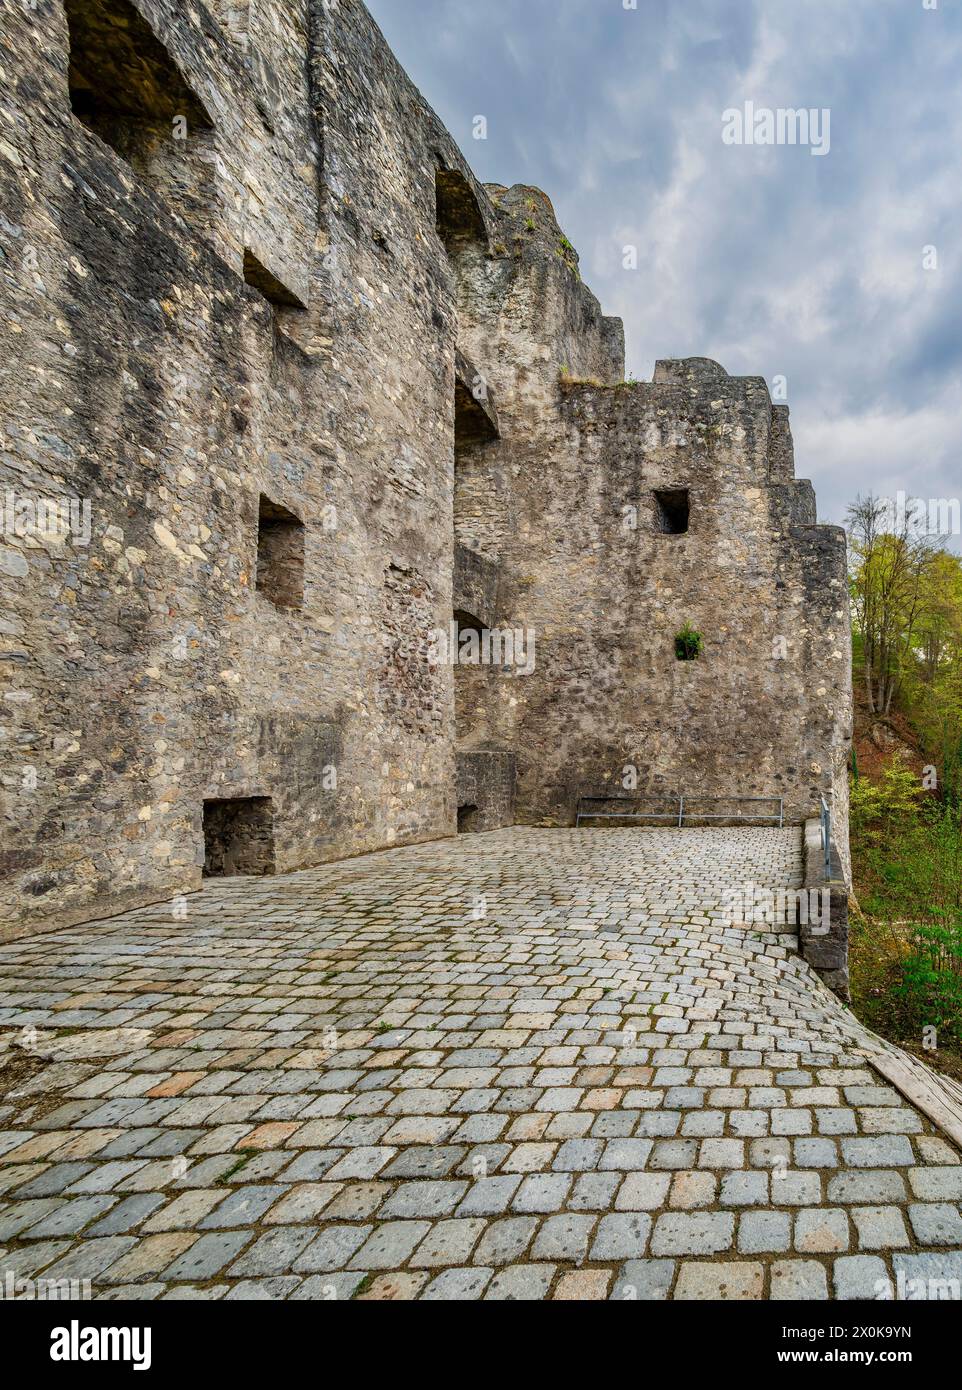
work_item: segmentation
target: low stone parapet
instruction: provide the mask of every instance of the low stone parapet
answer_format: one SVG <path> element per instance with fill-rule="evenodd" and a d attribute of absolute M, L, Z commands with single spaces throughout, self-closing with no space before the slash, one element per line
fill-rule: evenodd
<path fill-rule="evenodd" d="M 802 955 L 831 989 L 844 999 L 849 999 L 848 931 L 848 905 L 849 891 L 841 859 L 835 841 L 831 841 L 828 861 L 826 860 L 821 821 L 816 818 L 804 822 L 804 898 L 809 904 L 818 903 L 818 911 L 799 911 L 799 942 Z"/>

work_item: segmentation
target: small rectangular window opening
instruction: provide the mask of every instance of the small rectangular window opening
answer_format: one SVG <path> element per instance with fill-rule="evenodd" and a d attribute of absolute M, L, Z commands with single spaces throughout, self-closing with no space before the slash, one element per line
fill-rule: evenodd
<path fill-rule="evenodd" d="M 259 500 L 256 590 L 281 610 L 299 610 L 303 608 L 304 584 L 305 529 L 301 520 L 287 509 L 261 494 Z"/>
<path fill-rule="evenodd" d="M 185 182 L 185 143 L 174 138 L 178 119 L 193 138 L 212 127 L 205 108 L 189 87 L 171 55 L 130 0 L 64 0 L 69 42 L 68 88 L 72 113 L 147 180 L 164 192 Z"/>
<path fill-rule="evenodd" d="M 688 490 L 675 489 L 655 491 L 656 519 L 657 529 L 666 534 L 682 535 L 688 533 L 690 508 Z"/>
<path fill-rule="evenodd" d="M 267 797 L 204 800 L 203 827 L 205 846 L 204 877 L 257 876 L 273 875 L 275 870 L 273 799 Z"/>
<path fill-rule="evenodd" d="M 302 300 L 257 259 L 250 250 L 245 248 L 244 255 L 244 278 L 246 283 L 257 289 L 264 297 L 278 309 L 295 309 L 302 310 L 306 307 Z"/>

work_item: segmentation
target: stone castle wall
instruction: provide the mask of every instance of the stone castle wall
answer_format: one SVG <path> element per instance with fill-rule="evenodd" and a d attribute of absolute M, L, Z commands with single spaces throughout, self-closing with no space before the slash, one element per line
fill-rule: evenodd
<path fill-rule="evenodd" d="M 426 633 L 451 616 L 455 291 L 449 256 L 435 229 L 435 169 L 442 164 L 474 186 L 460 155 L 398 67 L 361 4 L 257 4 L 248 52 L 270 43 L 255 63 L 202 5 L 104 2 L 119 18 L 141 15 L 213 124 L 174 142 L 169 114 L 116 118 L 164 129 L 166 179 L 138 172 L 70 109 L 68 13 L 61 0 L 39 0 L 37 10 L 10 3 L 4 8 L 3 315 L 12 349 L 0 364 L 4 488 L 18 495 L 90 499 L 90 546 L 3 536 L 3 921 L 29 926 L 74 921 L 201 885 L 204 800 L 272 796 L 277 868 L 281 871 L 389 844 L 450 834 L 455 824 L 452 674 L 422 661 Z M 262 495 L 304 523 L 303 608 L 280 609 L 256 588 L 258 514 Z M 181 196 L 186 167 L 205 160 L 205 217 Z M 129 79 L 131 107 L 141 96 L 122 54 L 108 90 Z M 245 277 L 245 251 L 260 266 L 273 301 Z"/>
<path fill-rule="evenodd" d="M 481 188 L 448 134 L 405 76 L 359 0 L 228 0 L 184 6 L 173 0 L 4 0 L 0 12 L 0 307 L 8 349 L 0 362 L 0 711 L 0 930 L 8 935 L 79 921 L 199 888 L 205 862 L 271 863 L 279 871 L 456 831 L 461 795 L 475 798 L 461 828 L 570 819 L 576 795 L 609 785 L 625 753 L 639 760 L 645 786 L 785 794 L 800 819 L 817 788 L 841 792 L 847 721 L 843 538 L 812 523 L 810 489 L 791 480 L 788 425 L 759 380 L 737 381 L 698 364 L 664 369 L 681 379 L 625 388 L 623 331 L 582 284 L 575 255 L 538 189 Z M 537 629 L 537 666 L 528 677 L 436 660 L 431 637 L 458 613 L 491 626 L 509 622 Z M 61 499 L 89 505 L 90 543 L 8 523 L 20 501 Z M 649 492 L 667 480 L 692 490 L 690 535 L 654 535 Z M 706 658 L 681 672 L 665 648 L 681 618 L 706 632 Z M 243 824 L 254 828 L 247 858 L 222 842 Z M 786 663 L 765 656 L 781 625 L 790 644 Z M 624 529 L 623 507 L 637 508 L 637 530 Z"/>
<path fill-rule="evenodd" d="M 500 671 L 457 671 L 458 733 L 462 746 L 510 749 L 517 754 L 516 820 L 533 824 L 572 824 L 581 796 L 686 796 L 691 814 L 777 816 L 798 823 L 818 812 L 820 793 L 835 803 L 838 850 L 847 866 L 847 763 L 851 724 L 851 668 L 845 534 L 837 527 L 817 525 L 812 484 L 796 479 L 787 407 L 774 405 L 762 378 L 733 378 L 707 359 L 659 362 L 652 383 L 626 383 L 616 329 L 605 319 L 572 342 L 567 298 L 581 288 L 576 255 L 564 240 L 547 200 L 535 190 L 489 190 L 504 223 L 498 235 L 517 252 L 486 276 L 474 275 L 461 287 L 462 337 L 475 358 L 491 362 L 503 436 L 459 451 L 455 504 L 458 541 L 483 555 L 496 578 L 499 624 L 535 633 L 538 659 L 533 674 L 505 679 Z M 678 661 L 673 639 L 687 622 L 704 635 L 704 651 L 697 661 Z M 684 534 L 669 533 L 659 499 L 681 495 L 689 512 Z M 741 804 L 731 798 L 768 798 L 765 804 Z M 648 809 L 668 814 L 671 802 Z"/>

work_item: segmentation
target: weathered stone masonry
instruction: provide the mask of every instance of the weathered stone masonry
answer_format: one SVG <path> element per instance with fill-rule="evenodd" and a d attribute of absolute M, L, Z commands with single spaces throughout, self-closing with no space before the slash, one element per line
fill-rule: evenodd
<path fill-rule="evenodd" d="M 0 362 L 1 486 L 18 499 L 89 499 L 90 545 L 17 526 L 0 535 L 2 822 L 0 917 L 6 935 L 63 925 L 199 888 L 203 871 L 290 869 L 457 831 L 512 823 L 570 824 L 578 795 L 617 790 L 624 763 L 636 762 L 644 790 L 784 797 L 792 820 L 810 817 L 819 791 L 836 796 L 842 832 L 849 712 L 844 537 L 816 525 L 810 485 L 794 482 L 787 418 L 758 379 L 736 380 L 705 361 L 660 364 L 653 383 L 625 385 L 622 324 L 603 315 L 542 192 L 480 186 L 357 0 L 256 0 L 183 5 L 173 0 L 2 0 L 0 262 L 6 349 Z M 436 661 L 431 635 L 458 621 L 533 630 L 538 663 L 530 676 Z M 700 661 L 677 663 L 672 637 L 686 619 L 706 636 Z M 689 531 L 670 529 L 677 494 L 688 493 Z"/>
<path fill-rule="evenodd" d="M 455 504 L 459 541 L 482 556 L 496 580 L 497 621 L 535 631 L 539 660 L 535 676 L 507 682 L 497 672 L 458 669 L 458 737 L 472 746 L 511 749 L 517 752 L 516 818 L 526 824 L 571 824 L 579 796 L 621 794 L 626 772 L 637 772 L 637 791 L 668 796 L 783 799 L 786 818 L 797 823 L 817 813 L 820 792 L 836 805 L 837 850 L 847 866 L 847 760 L 850 731 L 850 646 L 844 532 L 817 524 L 812 484 L 796 480 L 787 407 L 773 404 L 763 379 L 735 379 L 707 359 L 658 363 L 653 383 L 624 383 L 622 349 L 610 320 L 589 317 L 572 341 L 573 297 L 580 291 L 575 254 L 565 242 L 544 194 L 530 190 L 490 190 L 503 219 L 500 235 L 518 254 L 461 280 L 461 332 L 473 359 L 490 363 L 502 437 L 460 451 Z M 703 633 L 705 648 L 698 661 L 678 662 L 673 639 L 687 621 Z M 727 802 L 704 810 L 746 814 L 752 808 Z"/>

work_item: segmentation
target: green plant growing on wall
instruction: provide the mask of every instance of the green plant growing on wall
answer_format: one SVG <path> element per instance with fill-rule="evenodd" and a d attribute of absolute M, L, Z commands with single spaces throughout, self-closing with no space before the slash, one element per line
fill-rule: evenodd
<path fill-rule="evenodd" d="M 680 661 L 694 661 L 701 655 L 704 644 L 703 636 L 686 621 L 683 627 L 676 635 L 674 640 L 676 657 Z"/>
<path fill-rule="evenodd" d="M 555 251 L 556 255 L 575 276 L 579 281 L 581 278 L 577 255 L 573 246 L 566 236 L 562 236 L 560 242 Z"/>

